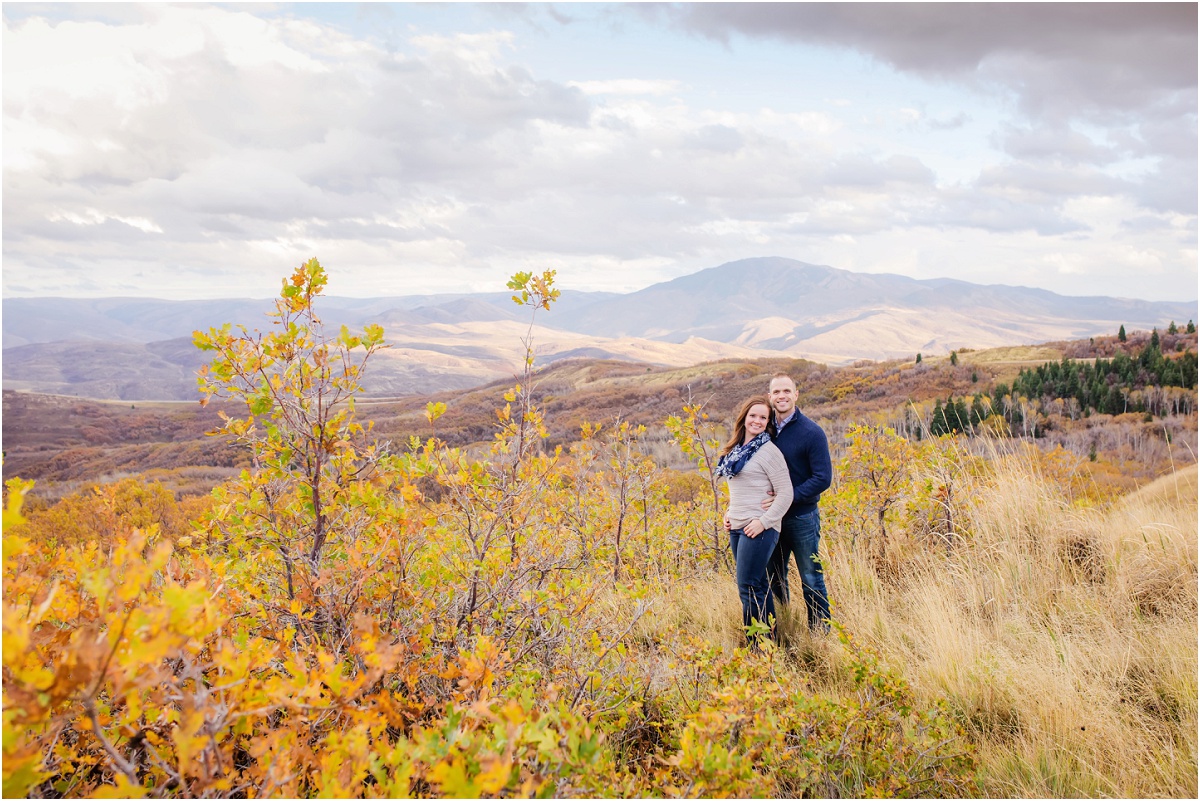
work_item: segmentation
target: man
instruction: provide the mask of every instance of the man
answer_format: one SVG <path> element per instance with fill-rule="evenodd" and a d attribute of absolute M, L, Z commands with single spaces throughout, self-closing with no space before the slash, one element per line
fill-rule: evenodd
<path fill-rule="evenodd" d="M 789 602 L 788 574 L 789 562 L 794 553 L 799 570 L 810 629 L 827 631 L 830 614 L 827 591 L 818 556 L 820 521 L 818 506 L 820 494 L 831 485 L 832 469 L 827 437 L 821 428 L 796 408 L 798 394 L 795 382 L 787 373 L 776 373 L 769 383 L 769 396 L 773 408 L 776 430 L 774 442 L 783 454 L 788 467 L 793 487 L 793 502 L 782 520 L 779 542 L 767 567 L 772 591 L 784 604 Z"/>

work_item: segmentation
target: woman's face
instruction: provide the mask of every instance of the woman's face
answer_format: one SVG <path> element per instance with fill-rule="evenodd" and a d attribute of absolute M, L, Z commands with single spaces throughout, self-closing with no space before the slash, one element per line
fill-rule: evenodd
<path fill-rule="evenodd" d="M 769 408 L 764 404 L 755 404 L 748 410 L 745 420 L 746 431 L 749 439 L 760 434 L 765 430 L 769 420 Z"/>

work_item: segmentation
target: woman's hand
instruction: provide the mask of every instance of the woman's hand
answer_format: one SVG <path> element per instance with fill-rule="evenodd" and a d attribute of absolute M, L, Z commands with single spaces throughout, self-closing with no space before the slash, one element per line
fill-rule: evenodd
<path fill-rule="evenodd" d="M 751 538 L 755 538 L 765 530 L 765 527 L 760 519 L 754 519 L 743 527 L 743 531 L 745 535 Z"/>

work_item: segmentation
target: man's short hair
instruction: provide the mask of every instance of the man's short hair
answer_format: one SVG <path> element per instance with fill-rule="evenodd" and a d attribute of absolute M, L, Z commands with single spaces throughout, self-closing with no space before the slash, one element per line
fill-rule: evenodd
<path fill-rule="evenodd" d="M 788 373 L 780 371 L 775 373 L 771 378 L 769 384 L 774 382 L 776 379 L 785 378 L 791 382 L 794 389 L 797 385 L 795 381 Z"/>

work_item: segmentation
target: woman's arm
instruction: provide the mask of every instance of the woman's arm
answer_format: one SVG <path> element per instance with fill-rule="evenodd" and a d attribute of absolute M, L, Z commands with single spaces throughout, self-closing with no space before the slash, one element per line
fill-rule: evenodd
<path fill-rule="evenodd" d="M 773 528 L 778 530 L 784 515 L 790 507 L 793 499 L 793 490 L 790 476 L 785 459 L 779 449 L 773 446 L 769 452 L 765 446 L 756 456 L 761 455 L 767 457 L 764 465 L 774 493 L 770 506 L 763 514 L 760 519 L 764 528 Z"/>

